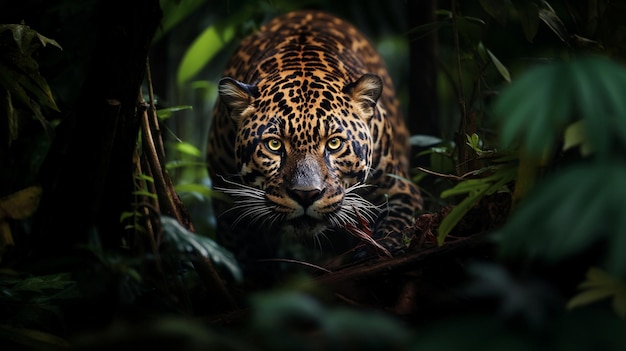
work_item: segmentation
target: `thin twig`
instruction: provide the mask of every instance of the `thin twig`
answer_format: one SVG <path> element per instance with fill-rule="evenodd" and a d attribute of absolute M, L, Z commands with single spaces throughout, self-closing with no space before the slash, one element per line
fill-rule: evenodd
<path fill-rule="evenodd" d="M 461 111 L 461 127 L 465 126 L 465 119 L 467 114 L 464 88 L 463 79 L 463 75 L 461 61 L 461 55 L 459 35 L 459 30 L 457 20 L 457 10 L 456 6 L 457 2 L 456 0 L 452 0 L 451 4 L 452 14 L 452 20 L 454 39 L 454 46 L 455 46 L 458 75 L 459 85 L 459 92 L 458 101 Z M 464 128 L 460 128 L 460 132 L 466 129 Z"/>
<path fill-rule="evenodd" d="M 464 180 L 464 178 L 460 176 L 449 174 L 445 174 L 426 169 L 426 168 L 421 167 L 417 167 L 417 170 L 421 171 L 425 173 L 437 176 L 443 178 L 448 178 L 456 180 Z"/>
<path fill-rule="evenodd" d="M 325 268 L 308 262 L 290 259 L 278 258 L 275 258 L 271 259 L 259 259 L 258 262 L 281 262 L 292 263 L 301 265 L 320 270 L 326 273 L 332 273 L 332 271 Z"/>

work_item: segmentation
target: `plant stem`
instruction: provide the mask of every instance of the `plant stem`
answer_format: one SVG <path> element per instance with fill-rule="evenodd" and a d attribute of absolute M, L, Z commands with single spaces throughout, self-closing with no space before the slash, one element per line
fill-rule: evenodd
<path fill-rule="evenodd" d="M 460 110 L 460 122 L 458 130 L 455 137 L 457 152 L 457 159 L 456 168 L 458 174 L 464 174 L 467 170 L 466 160 L 468 159 L 468 153 L 466 149 L 464 137 L 467 131 L 467 110 L 464 87 L 463 76 L 463 72 L 461 62 L 461 54 L 457 16 L 457 0 L 452 0 L 451 4 L 453 35 L 454 44 L 456 56 L 456 60 L 458 75 L 458 102 Z"/>

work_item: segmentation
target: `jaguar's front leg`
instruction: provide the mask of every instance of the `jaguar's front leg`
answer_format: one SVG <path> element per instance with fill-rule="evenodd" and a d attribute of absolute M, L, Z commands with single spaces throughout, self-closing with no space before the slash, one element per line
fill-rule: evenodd
<path fill-rule="evenodd" d="M 376 192 L 377 203 L 382 203 L 381 211 L 373 227 L 373 238 L 391 252 L 396 254 L 400 253 L 408 247 L 408 238 L 405 238 L 403 234 L 405 228 L 412 226 L 415 214 L 423 209 L 423 201 L 419 189 L 408 179 L 387 175 L 387 179 L 388 183 L 380 187 Z"/>

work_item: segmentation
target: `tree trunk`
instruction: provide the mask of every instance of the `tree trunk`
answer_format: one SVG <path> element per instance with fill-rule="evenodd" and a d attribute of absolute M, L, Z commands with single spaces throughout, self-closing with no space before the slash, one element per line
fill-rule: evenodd
<path fill-rule="evenodd" d="M 79 99 L 75 104 L 74 110 L 59 126 L 55 140 L 41 171 L 41 183 L 44 192 L 33 228 L 33 246 L 36 254 L 57 256 L 72 250 L 79 244 L 85 244 L 98 240 L 106 247 L 119 246 L 121 229 L 120 218 L 121 212 L 129 210 L 133 192 L 133 151 L 135 150 L 140 123 L 136 112 L 139 90 L 144 77 L 146 62 L 151 41 L 162 16 L 158 0 L 138 0 L 134 1 L 102 0 L 98 4 L 94 26 L 98 34 L 91 57 L 90 67 L 84 81 Z"/>
<path fill-rule="evenodd" d="M 410 38 L 410 74 L 408 117 L 407 122 L 411 135 L 418 134 L 440 136 L 438 118 L 437 93 L 437 54 L 437 33 L 435 31 L 415 38 Z M 409 29 L 435 21 L 436 0 L 407 0 L 407 12 Z M 417 160 L 418 165 L 427 165 L 428 157 L 423 160 Z M 413 148 L 413 156 L 424 148 Z"/>

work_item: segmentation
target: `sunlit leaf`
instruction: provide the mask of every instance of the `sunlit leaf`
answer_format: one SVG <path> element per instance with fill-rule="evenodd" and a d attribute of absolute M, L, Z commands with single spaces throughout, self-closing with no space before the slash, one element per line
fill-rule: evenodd
<path fill-rule="evenodd" d="M 622 318 L 626 317 L 626 282 L 622 281 L 611 276 L 601 269 L 593 267 L 589 269 L 586 276 L 586 280 L 579 285 L 580 293 L 572 298 L 567 304 L 567 308 L 570 309 L 581 307 L 612 297 L 613 299 L 613 309 Z"/>
<path fill-rule="evenodd" d="M 157 110 L 156 112 L 158 117 L 162 120 L 164 120 L 170 118 L 174 112 L 185 110 L 191 110 L 193 107 L 189 105 L 181 105 L 179 106 L 175 106 Z"/>
<path fill-rule="evenodd" d="M 177 184 L 175 187 L 175 191 L 178 192 L 192 192 L 201 194 L 204 196 L 208 197 L 212 197 L 217 194 L 213 192 L 211 188 L 207 186 L 202 184 L 192 183 L 185 183 L 181 184 Z"/>
<path fill-rule="evenodd" d="M 480 138 L 476 133 L 472 133 L 472 135 L 466 135 L 467 142 L 465 143 L 473 150 L 478 154 L 482 153 L 483 151 L 481 147 L 481 142 Z"/>
<path fill-rule="evenodd" d="M 186 82 L 196 75 L 222 48 L 228 42 L 233 39 L 235 31 L 233 25 L 221 26 L 213 25 L 205 29 L 196 39 L 186 51 L 179 66 L 177 76 L 177 83 L 180 85 Z"/>
<path fill-rule="evenodd" d="M 210 259 L 216 264 L 225 267 L 237 281 L 242 281 L 242 274 L 237 262 L 233 255 L 229 251 L 218 244 L 210 238 L 198 235 L 189 231 L 181 225 L 174 219 L 170 217 L 162 216 L 161 221 L 166 240 L 174 244 L 179 252 L 190 253 L 194 252 Z"/>
<path fill-rule="evenodd" d="M 443 191 L 440 197 L 445 198 L 449 196 L 467 194 L 466 198 L 454 207 L 442 221 L 438 229 L 437 241 L 439 245 L 443 244 L 447 236 L 450 232 L 471 208 L 477 204 L 481 199 L 498 191 L 504 186 L 515 178 L 517 169 L 514 164 L 504 165 L 496 170 L 496 172 L 491 176 L 479 179 L 471 179 L 462 181 L 453 188 Z"/>
<path fill-rule="evenodd" d="M 175 149 L 184 154 L 198 157 L 202 155 L 201 151 L 195 146 L 189 143 L 184 142 L 180 142 L 175 144 Z"/>
<path fill-rule="evenodd" d="M 207 165 L 206 162 L 193 161 L 179 160 L 175 160 L 171 161 L 168 161 L 165 167 L 169 170 L 177 169 L 178 168 L 191 167 L 195 167 L 206 168 Z"/>
<path fill-rule="evenodd" d="M 591 154 L 592 150 L 588 137 L 587 138 L 586 126 L 583 120 L 579 120 L 571 124 L 565 129 L 564 136 L 564 140 L 562 149 L 565 151 L 571 148 L 576 147 L 580 147 L 580 152 L 583 156 L 587 156 Z"/>
<path fill-rule="evenodd" d="M 24 219 L 29 217 L 34 213 L 38 206 L 42 191 L 41 187 L 35 186 L 26 188 L 0 199 L 0 218 Z"/>
<path fill-rule="evenodd" d="M 145 174 L 136 174 L 134 177 L 139 180 L 148 181 L 146 182 L 154 183 L 154 178 Z"/>
<path fill-rule="evenodd" d="M 138 196 L 145 196 L 156 200 L 158 198 L 157 194 L 152 193 L 146 190 L 136 190 L 138 191 L 133 191 L 132 194 Z"/>

